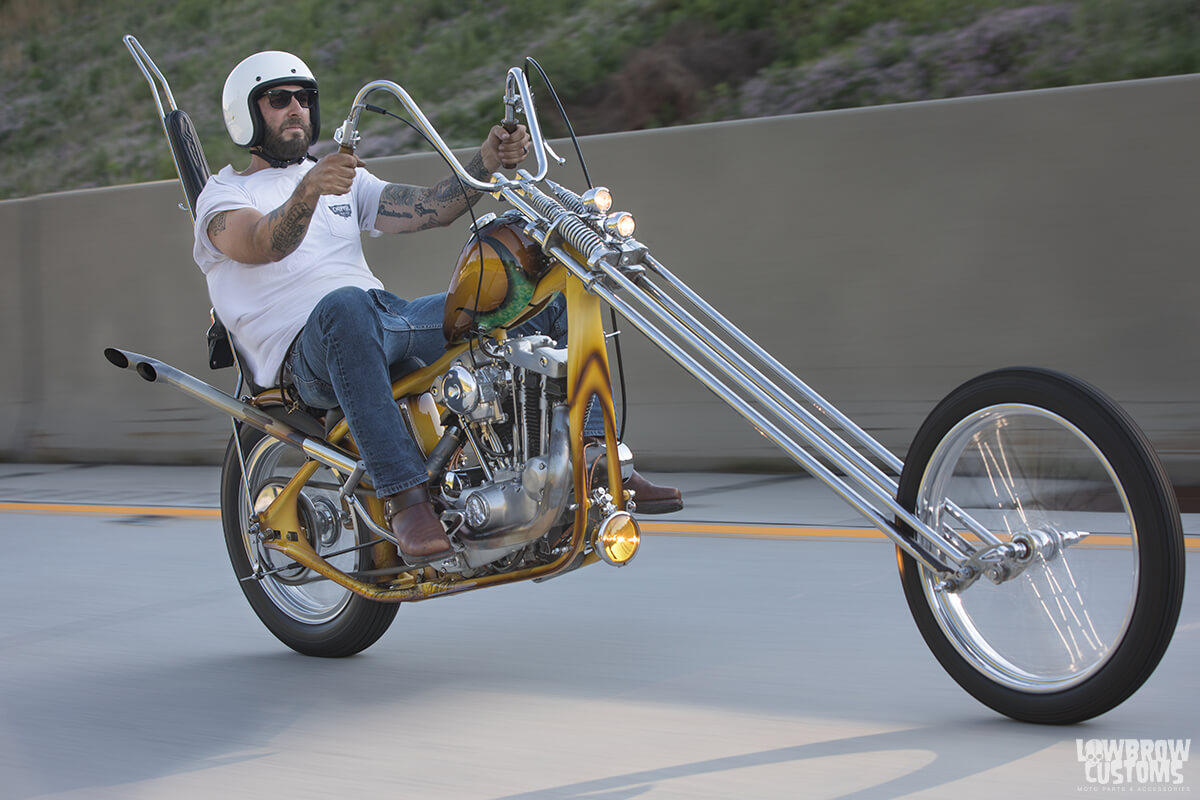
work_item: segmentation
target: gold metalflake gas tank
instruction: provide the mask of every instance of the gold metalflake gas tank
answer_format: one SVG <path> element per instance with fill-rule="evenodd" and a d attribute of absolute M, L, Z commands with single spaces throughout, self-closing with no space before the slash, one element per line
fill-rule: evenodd
<path fill-rule="evenodd" d="M 448 290 L 444 310 L 443 331 L 449 344 L 461 342 L 475 325 L 489 329 L 507 325 L 518 318 L 528 307 L 538 280 L 550 267 L 549 261 L 535 241 L 523 232 L 520 219 L 501 217 L 481 225 L 478 235 L 473 235 L 458 260 Z"/>

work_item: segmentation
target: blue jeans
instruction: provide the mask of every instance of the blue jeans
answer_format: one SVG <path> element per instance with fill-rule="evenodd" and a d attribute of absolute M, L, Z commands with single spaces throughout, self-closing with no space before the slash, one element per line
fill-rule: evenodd
<path fill-rule="evenodd" d="M 414 357 L 427 365 L 435 362 L 447 350 L 442 328 L 445 294 L 436 294 L 409 301 L 382 290 L 345 287 L 327 294 L 315 307 L 286 358 L 299 397 L 311 407 L 327 409 L 340 406 L 380 497 L 391 495 L 427 481 L 424 456 L 409 434 L 391 391 L 390 366 Z M 510 332 L 514 335 L 542 332 L 566 345 L 566 303 L 560 295 L 533 319 Z M 585 430 L 590 436 L 603 433 L 600 413 L 589 413 Z"/>

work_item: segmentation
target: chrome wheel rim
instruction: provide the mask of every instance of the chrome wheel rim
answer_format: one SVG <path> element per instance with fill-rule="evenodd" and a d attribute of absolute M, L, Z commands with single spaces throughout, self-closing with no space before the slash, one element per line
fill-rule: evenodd
<path fill-rule="evenodd" d="M 1003 541 L 1027 535 L 1089 534 L 1048 558 L 1039 555 L 1016 577 L 997 585 L 983 577 L 961 593 L 946 591 L 933 573 L 922 571 L 923 591 L 939 626 L 958 653 L 991 680 L 1021 692 L 1057 692 L 1082 683 L 1104 666 L 1126 634 L 1132 615 L 1139 578 L 1138 533 L 1125 492 L 1111 464 L 1089 438 L 1067 420 L 1042 408 L 1020 404 L 988 406 L 964 419 L 947 433 L 929 460 L 917 497 L 917 512 L 924 522 L 974 546 L 981 544 L 945 511 L 946 500 L 951 500 Z"/>
<path fill-rule="evenodd" d="M 253 515 L 265 509 L 304 463 L 304 456 L 294 448 L 268 437 L 258 441 L 246 458 L 247 483 L 254 505 L 252 510 L 245 491 L 239 492 L 239 517 L 241 521 L 243 544 L 252 563 L 258 562 L 268 574 L 259 584 L 275 606 L 292 619 L 304 624 L 319 625 L 332 621 L 345 609 L 352 597 L 352 593 L 302 566 L 287 566 L 294 563 L 281 553 L 269 549 L 249 532 L 248 522 Z M 298 510 L 302 531 L 315 550 L 322 555 L 353 546 L 358 540 L 357 518 L 348 529 L 341 524 L 336 475 L 326 468 L 320 468 L 300 492 Z M 328 558 L 329 562 L 345 572 L 354 572 L 358 555 L 352 553 Z"/>

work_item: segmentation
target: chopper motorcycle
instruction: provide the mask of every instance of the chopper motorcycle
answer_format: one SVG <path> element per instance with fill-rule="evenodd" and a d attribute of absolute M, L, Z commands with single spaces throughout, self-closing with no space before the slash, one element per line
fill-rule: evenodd
<path fill-rule="evenodd" d="M 371 93 L 391 95 L 467 188 L 491 194 L 508 210 L 476 220 L 450 281 L 444 323 L 448 349 L 436 363 L 407 365 L 394 377 L 393 396 L 426 459 L 430 488 L 455 552 L 433 563 L 409 563 L 397 547 L 341 413 L 303 408 L 284 387 L 255 387 L 219 320 L 209 332 L 210 364 L 238 366 L 237 390 L 231 395 L 156 359 L 113 347 L 104 352 L 110 363 L 172 386 L 231 416 L 234 428 L 222 468 L 221 514 L 228 554 L 250 604 L 272 634 L 300 653 L 329 657 L 349 656 L 373 644 L 387 629 L 401 604 L 516 582 L 544 580 L 596 562 L 624 566 L 641 547 L 635 497 L 620 488 L 633 458 L 617 436 L 603 309 L 606 304 L 894 542 L 903 592 L 919 631 L 943 667 L 971 695 L 1002 714 L 1034 723 L 1075 723 L 1109 711 L 1139 689 L 1160 661 L 1176 628 L 1184 586 L 1184 543 L 1177 501 L 1158 457 L 1129 415 L 1097 389 L 1073 377 L 1037 368 L 1004 368 L 967 381 L 938 404 L 920 428 L 904 462 L 842 414 L 663 265 L 635 237 L 632 216 L 612 209 L 612 193 L 600 186 L 578 193 L 545 178 L 552 160 L 563 163 L 543 137 L 526 74 L 532 60 L 506 74 L 503 102 L 507 127 L 524 119 L 537 169 L 480 181 L 469 174 L 404 88 L 387 80 L 361 88 L 335 138 L 344 152 L 355 152 L 362 111 L 387 112 L 366 102 Z M 151 88 L 191 211 L 209 173 L 194 129 L 158 68 L 133 36 L 124 39 Z M 560 294 L 565 297 L 569 331 L 566 342 L 510 332 Z M 606 428 L 602 443 L 585 442 L 582 425 L 589 403 L 600 409 Z"/>

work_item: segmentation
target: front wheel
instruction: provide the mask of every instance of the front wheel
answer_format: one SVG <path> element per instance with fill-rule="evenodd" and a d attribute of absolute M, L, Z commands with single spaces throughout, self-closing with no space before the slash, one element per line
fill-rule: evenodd
<path fill-rule="evenodd" d="M 397 614 L 398 605 L 372 601 L 355 594 L 266 548 L 250 531 L 250 516 L 266 508 L 306 461 L 302 452 L 258 431 L 244 427 L 240 436 L 247 480 L 243 483 L 237 436 L 231 438 L 222 469 L 221 513 L 228 554 L 247 600 L 266 627 L 285 644 L 304 655 L 342 658 L 359 652 L 379 640 Z M 314 549 L 323 554 L 347 551 L 359 543 L 357 519 L 349 529 L 340 522 L 339 481 L 327 468 L 320 468 L 301 491 L 299 514 L 304 534 Z M 370 568 L 369 548 L 328 557 L 329 562 L 346 572 Z M 240 580 L 253 574 L 252 559 L 267 574 L 260 580 Z"/>
<path fill-rule="evenodd" d="M 1184 583 L 1184 543 L 1178 507 L 1166 473 L 1141 431 L 1121 408 L 1089 384 L 1055 372 L 1020 367 L 988 373 L 960 386 L 936 407 L 915 437 L 899 481 L 898 502 L 935 530 L 946 532 L 966 549 L 982 548 L 982 538 L 957 520 L 947 504 L 955 504 L 1002 543 L 1025 539 L 1048 543 L 1014 576 L 997 584 L 985 577 L 956 592 L 902 551 L 897 553 L 907 603 L 925 640 L 943 667 L 969 693 L 996 711 L 1023 721 L 1057 724 L 1077 723 L 1108 711 L 1129 697 L 1152 674 L 1172 636 L 1180 610 Z"/>

